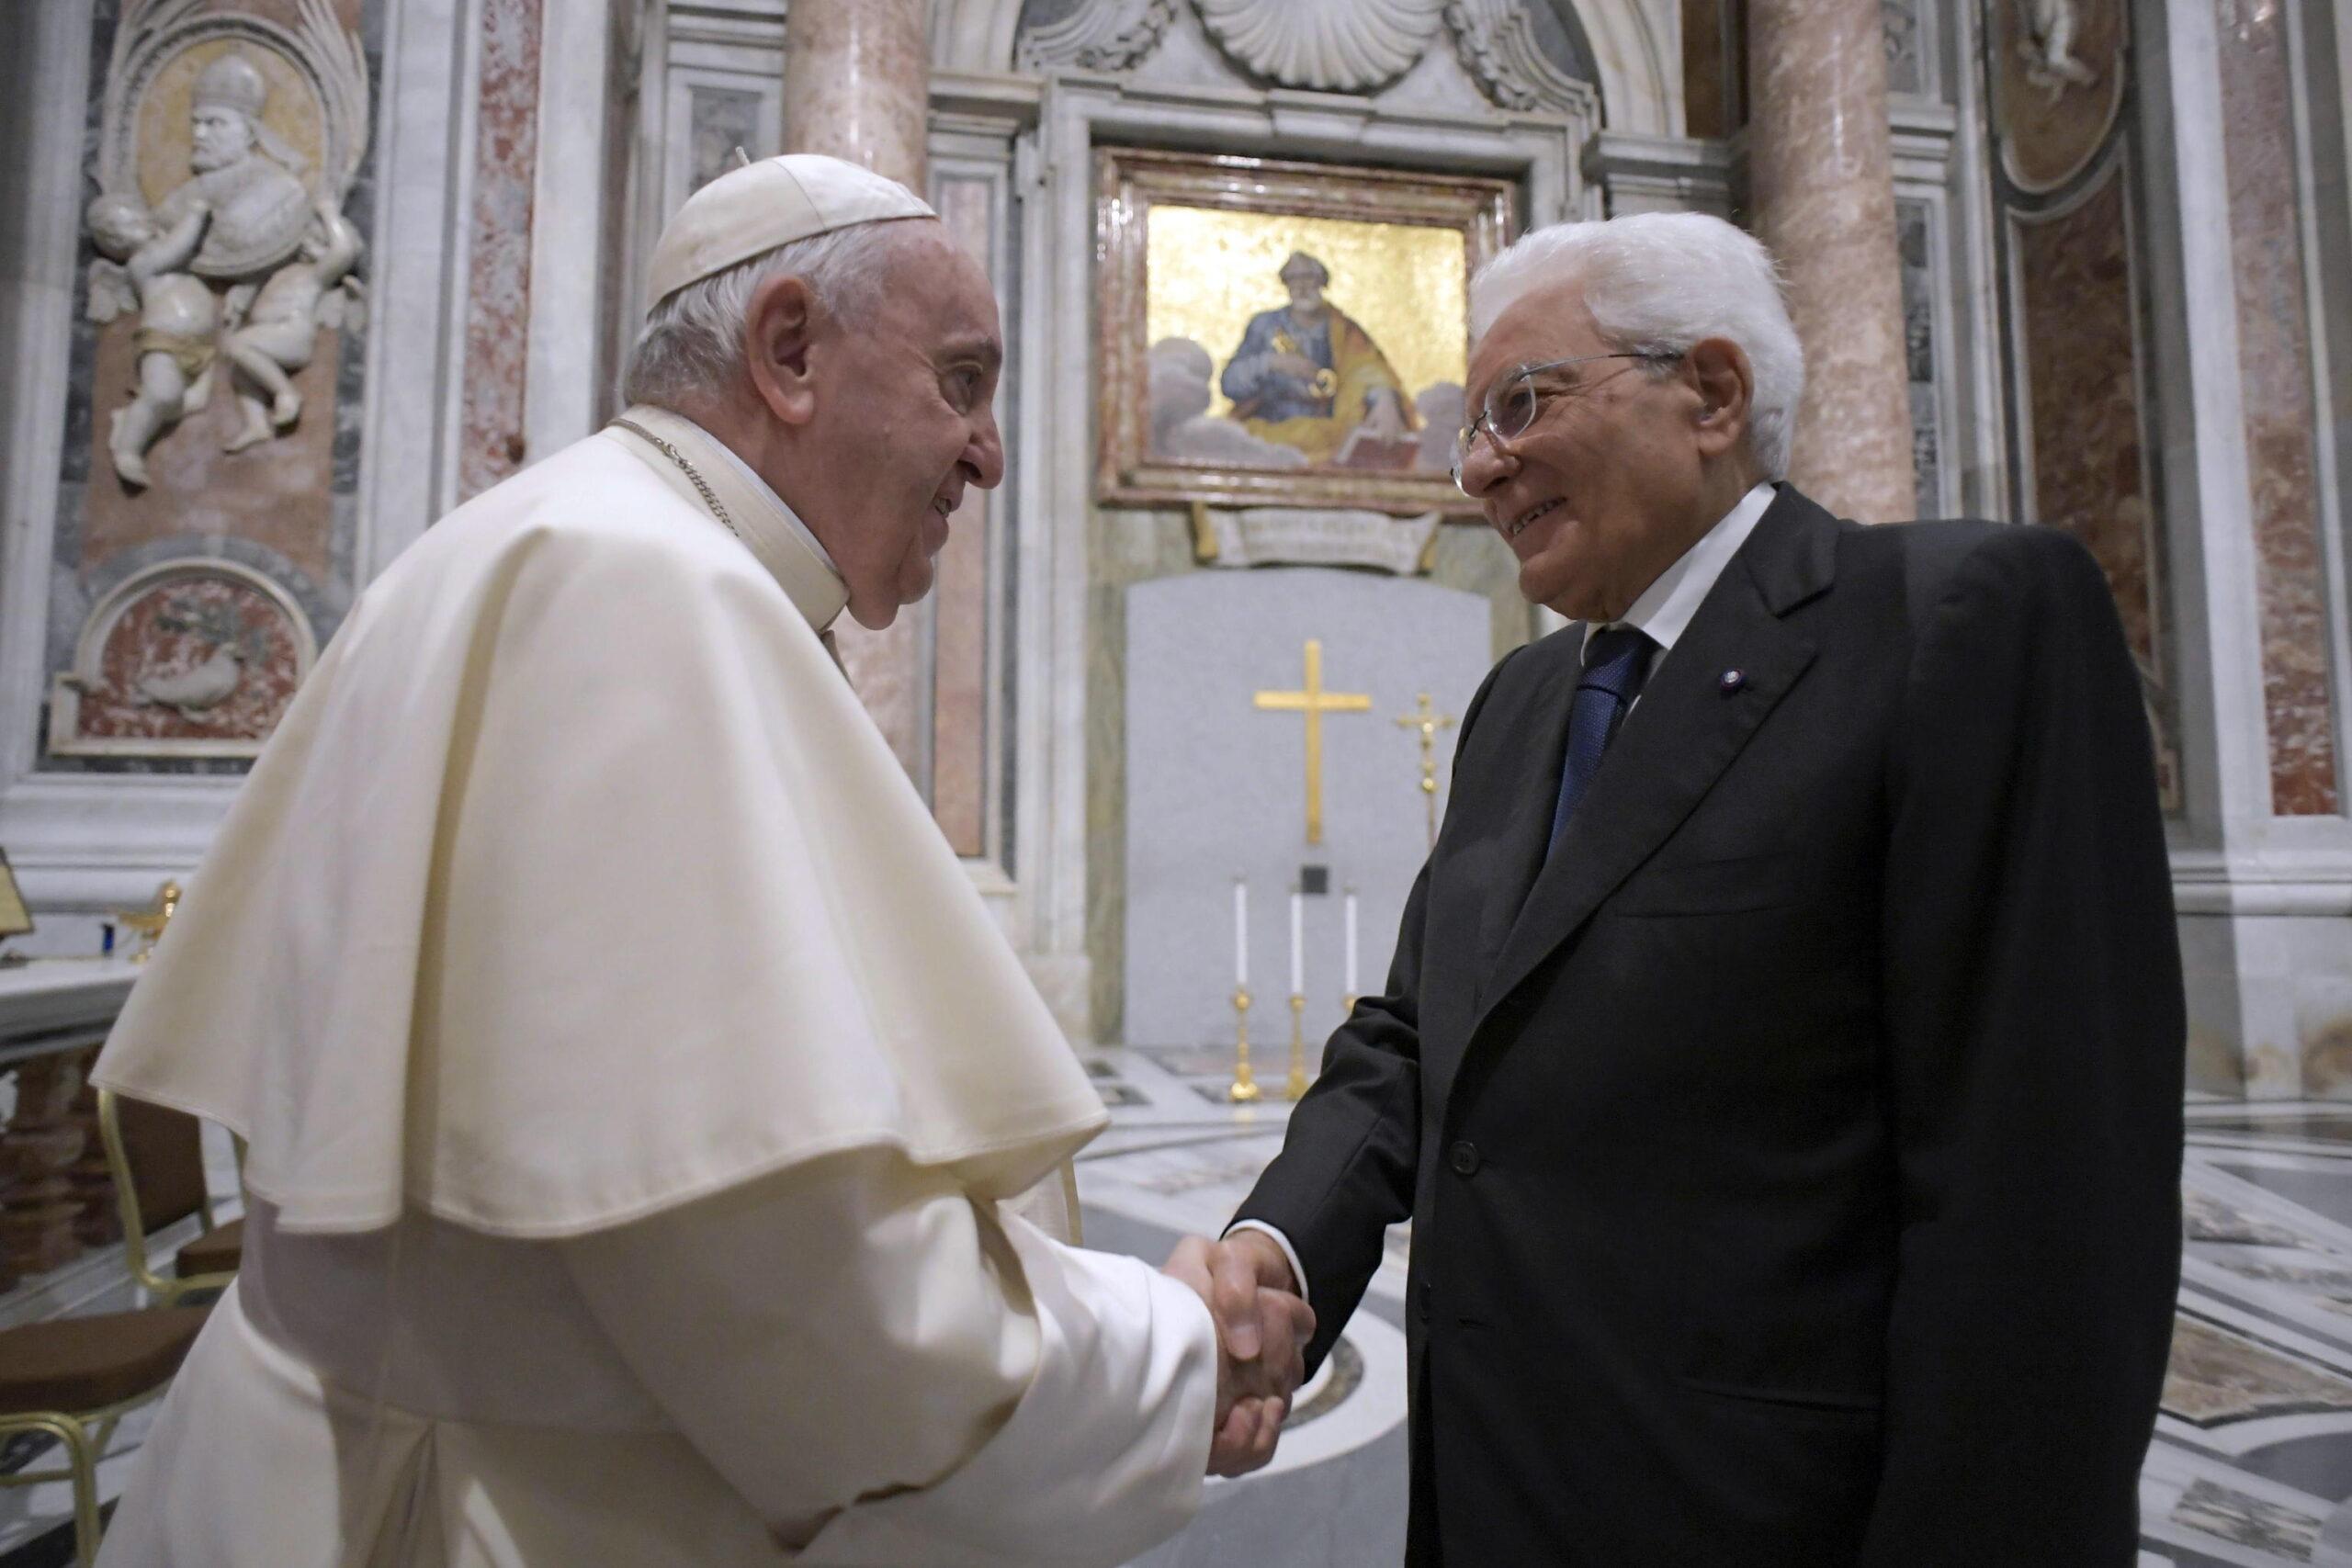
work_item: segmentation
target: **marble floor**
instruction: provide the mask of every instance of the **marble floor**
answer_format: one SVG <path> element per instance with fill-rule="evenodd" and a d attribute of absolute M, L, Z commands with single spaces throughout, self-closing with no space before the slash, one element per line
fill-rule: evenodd
<path fill-rule="evenodd" d="M 2184 1174 L 2187 1237 L 2175 1348 L 2159 1425 L 2142 1478 L 2142 1568 L 2309 1564 L 2352 1568 L 2352 1105 L 2192 1101 Z M 1365 1302 L 1267 1472 L 1212 1486 L 1204 1513 L 1183 1535 L 1141 1561 L 1148 1568 L 1207 1568 L 1238 1546 L 1268 1568 L 1356 1568 L 1401 1561 L 1406 1476 L 1401 1323 L 1406 1238 L 1400 1226 Z M 1222 1100 L 1230 1064 L 1219 1054 L 1171 1049 L 1095 1053 L 1089 1063 L 1115 1115 L 1114 1129 L 1083 1156 L 1080 1173 L 1091 1243 L 1160 1258 L 1181 1233 L 1219 1229 L 1279 1145 L 1287 1109 L 1278 1102 L 1237 1110 Z"/>
<path fill-rule="evenodd" d="M 2191 1100 L 2184 1181 L 2188 1229 L 2177 1339 L 2158 1430 L 2142 1477 L 2142 1568 L 2352 1567 L 2352 1105 Z M 1405 1503 L 1404 1227 L 1339 1348 L 1303 1395 L 1273 1465 L 1238 1482 L 1211 1482 L 1203 1513 L 1183 1534 L 1141 1559 L 1133 1568 L 1204 1568 L 1238 1557 L 1268 1568 L 1368 1568 L 1401 1562 Z M 1223 1099 L 1230 1064 L 1216 1052 L 1152 1049 L 1091 1051 L 1086 1064 L 1114 1111 L 1114 1125 L 1080 1159 L 1089 1244 L 1161 1260 L 1183 1233 L 1218 1229 L 1281 1143 L 1287 1108 L 1278 1100 L 1237 1109 Z M 72 1561 L 62 1484 L 0 1491 L 0 1568 L 42 1568 Z M 119 1304 L 119 1267 L 102 1254 L 0 1300 L 0 1322 Z M 102 1472 L 102 1490 L 115 1492 L 145 1422 L 132 1417 Z M 20 1467 L 28 1455 L 0 1450 L 0 1472 Z"/>

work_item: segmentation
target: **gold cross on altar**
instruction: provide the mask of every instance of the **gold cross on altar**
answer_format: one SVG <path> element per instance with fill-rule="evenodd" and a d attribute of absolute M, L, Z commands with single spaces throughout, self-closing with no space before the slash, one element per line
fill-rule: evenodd
<path fill-rule="evenodd" d="M 1322 843 L 1322 716 L 1326 712 L 1369 712 L 1372 698 L 1366 694 L 1325 693 L 1322 684 L 1322 650 L 1319 639 L 1306 639 L 1304 650 L 1304 690 L 1288 692 L 1260 691 L 1253 695 L 1257 708 L 1303 713 L 1306 720 L 1306 841 L 1312 846 Z"/>
<path fill-rule="evenodd" d="M 1437 798 L 1438 789 L 1435 752 L 1435 736 L 1440 729 L 1456 726 L 1458 718 L 1434 712 L 1430 694 L 1418 693 L 1417 713 L 1396 717 L 1392 721 L 1400 728 L 1417 728 L 1419 733 L 1421 773 L 1420 788 L 1427 803 L 1429 837 L 1431 847 L 1435 845 L 1439 823 Z"/>

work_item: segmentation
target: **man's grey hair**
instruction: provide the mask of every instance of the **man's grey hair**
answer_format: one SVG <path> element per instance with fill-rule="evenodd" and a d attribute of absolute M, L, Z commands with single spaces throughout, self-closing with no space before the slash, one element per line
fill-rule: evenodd
<path fill-rule="evenodd" d="M 1723 220 L 1701 213 L 1645 213 L 1600 221 L 1561 223 L 1532 231 L 1481 268 L 1472 281 L 1470 323 L 1473 339 L 1483 336 L 1508 307 L 1539 287 L 1577 280 L 1603 340 L 1617 351 L 1679 355 L 1702 340 L 1717 336 L 1738 344 L 1749 359 L 1755 382 L 1747 428 L 1750 448 L 1770 479 L 1787 478 L 1797 407 L 1804 381 L 1804 352 L 1787 310 L 1776 262 L 1759 241 Z"/>
<path fill-rule="evenodd" d="M 775 276 L 797 276 L 807 283 L 820 309 L 836 319 L 855 320 L 880 298 L 888 250 L 910 220 L 863 223 L 780 245 L 675 290 L 654 306 L 628 354 L 620 383 L 624 404 L 648 403 L 669 407 L 722 391 L 742 369 L 742 338 L 750 303 L 761 286 Z"/>

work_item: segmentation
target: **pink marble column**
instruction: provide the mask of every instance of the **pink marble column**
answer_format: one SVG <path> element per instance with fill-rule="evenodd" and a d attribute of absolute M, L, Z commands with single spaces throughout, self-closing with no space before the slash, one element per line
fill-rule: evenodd
<path fill-rule="evenodd" d="M 824 153 L 865 165 L 922 194 L 925 191 L 929 65 L 924 0 L 795 0 L 788 11 L 784 88 L 785 151 Z M 919 626 L 923 611 L 911 605 L 885 632 L 870 632 L 843 617 L 837 625 L 839 652 L 854 685 L 899 758 L 922 784 L 925 695 Z"/>
<path fill-rule="evenodd" d="M 1750 175 L 1757 231 L 1783 266 L 1792 317 L 1805 349 L 1807 379 L 1797 418 L 1792 479 L 1839 514 L 1874 522 L 1909 518 L 1916 509 L 1899 258 L 1893 193 L 1883 28 L 1880 0 L 1755 0 L 1748 12 Z"/>

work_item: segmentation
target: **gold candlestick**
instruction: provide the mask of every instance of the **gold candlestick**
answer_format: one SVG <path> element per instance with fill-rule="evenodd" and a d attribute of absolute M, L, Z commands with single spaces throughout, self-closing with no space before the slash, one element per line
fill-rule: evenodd
<path fill-rule="evenodd" d="M 1454 727 L 1459 721 L 1453 716 L 1436 713 L 1428 692 L 1419 694 L 1416 713 L 1396 717 L 1393 721 L 1397 727 L 1419 731 L 1421 774 L 1419 784 L 1427 807 L 1429 840 L 1431 847 L 1435 846 L 1439 827 L 1437 763 L 1434 740 L 1439 730 Z"/>
<path fill-rule="evenodd" d="M 1237 1103 L 1249 1103 L 1259 1100 L 1261 1091 L 1254 1080 L 1250 1060 L 1250 1045 L 1247 1026 L 1247 1013 L 1252 1000 L 1247 988 L 1238 987 L 1234 994 L 1233 1001 L 1237 1016 L 1237 1069 L 1235 1077 L 1227 1090 L 1227 1100 Z"/>
<path fill-rule="evenodd" d="M 1307 1090 L 1309 1081 L 1306 1071 L 1303 1032 L 1303 1014 L 1306 1000 L 1302 994 L 1293 993 L 1289 998 L 1292 1019 L 1289 1067 L 1286 1084 L 1286 1097 L 1295 1101 L 1302 1098 Z"/>

